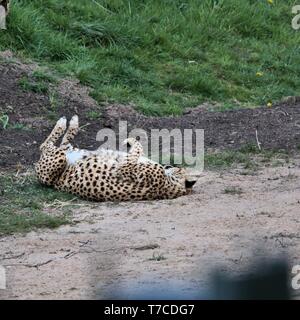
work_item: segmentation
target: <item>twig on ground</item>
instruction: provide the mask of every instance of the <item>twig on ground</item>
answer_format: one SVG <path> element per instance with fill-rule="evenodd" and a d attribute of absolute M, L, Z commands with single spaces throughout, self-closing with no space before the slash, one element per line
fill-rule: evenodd
<path fill-rule="evenodd" d="M 261 144 L 258 139 L 258 132 L 256 129 L 256 139 L 257 145 L 259 150 L 261 151 Z"/>
<path fill-rule="evenodd" d="M 59 209 L 65 207 L 65 206 L 74 205 L 71 203 L 79 198 L 75 197 L 70 200 L 66 201 L 55 200 L 51 203 L 50 204 L 44 203 L 44 207 L 47 208 L 52 207 L 50 208 L 55 208 Z"/>
<path fill-rule="evenodd" d="M 80 247 L 86 246 L 86 245 L 91 243 L 91 240 L 86 240 L 88 241 L 79 241 L 80 245 Z"/>
<path fill-rule="evenodd" d="M 35 264 L 21 264 L 23 263 L 17 264 L 8 264 L 4 265 L 4 267 L 11 266 L 23 266 L 31 268 L 36 268 L 38 269 L 40 267 L 50 263 L 54 260 L 52 259 L 48 260 L 44 262 Z"/>
<path fill-rule="evenodd" d="M 91 123 L 87 123 L 79 127 L 79 130 L 81 130 L 86 127 L 90 125 L 91 125 Z"/>
<path fill-rule="evenodd" d="M 17 255 L 5 257 L 5 255 L 2 259 L 2 260 L 15 259 L 19 258 L 25 255 L 25 252 L 22 253 Z"/>
<path fill-rule="evenodd" d="M 80 251 L 74 252 L 76 251 L 73 251 L 64 256 L 65 259 L 67 259 L 79 253 L 80 253 Z"/>
<path fill-rule="evenodd" d="M 140 251 L 147 250 L 151 250 L 161 247 L 157 244 L 148 244 L 150 245 L 138 246 L 129 248 L 131 249 Z"/>

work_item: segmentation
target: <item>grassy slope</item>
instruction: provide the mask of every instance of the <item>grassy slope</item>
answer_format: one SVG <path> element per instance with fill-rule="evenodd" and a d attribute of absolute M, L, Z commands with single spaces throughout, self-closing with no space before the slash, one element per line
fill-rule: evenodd
<path fill-rule="evenodd" d="M 279 99 L 284 96 L 300 94 L 300 33 L 291 28 L 291 8 L 298 1 L 276 0 L 271 5 L 265 0 L 189 0 L 185 1 L 171 0 L 158 1 L 126 0 L 35 0 L 29 1 L 15 0 L 8 21 L 9 30 L 0 34 L 0 49 L 10 49 L 21 52 L 26 56 L 50 65 L 64 74 L 76 76 L 81 82 L 94 88 L 93 96 L 101 103 L 114 101 L 127 103 L 132 102 L 147 114 L 180 114 L 185 107 L 194 106 L 204 101 L 220 101 L 225 108 L 233 107 L 238 100 L 243 106 L 262 104 Z M 257 76 L 257 72 L 262 72 L 263 76 Z"/>

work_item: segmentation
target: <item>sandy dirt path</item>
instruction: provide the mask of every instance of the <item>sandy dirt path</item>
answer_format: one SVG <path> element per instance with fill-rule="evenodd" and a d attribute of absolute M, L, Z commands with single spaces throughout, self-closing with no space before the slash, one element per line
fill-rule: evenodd
<path fill-rule="evenodd" d="M 42 230 L 24 235 L 9 236 L 0 239 L 0 263 L 5 266 L 7 274 L 7 290 L 0 290 L 1 299 L 75 299 L 127 297 L 135 297 L 140 287 L 156 286 L 160 288 L 156 293 L 162 295 L 165 287 L 174 286 L 179 297 L 192 297 L 199 288 L 208 289 L 208 276 L 215 267 L 235 273 L 243 272 L 244 268 L 253 261 L 253 257 L 264 256 L 267 252 L 271 255 L 282 253 L 288 254 L 291 265 L 300 263 L 300 172 L 299 159 L 281 167 L 267 168 L 249 174 L 237 169 L 224 172 L 205 172 L 196 185 L 194 194 L 174 200 L 135 203 L 78 205 L 73 211 L 75 225 L 61 227 L 53 231 Z"/>

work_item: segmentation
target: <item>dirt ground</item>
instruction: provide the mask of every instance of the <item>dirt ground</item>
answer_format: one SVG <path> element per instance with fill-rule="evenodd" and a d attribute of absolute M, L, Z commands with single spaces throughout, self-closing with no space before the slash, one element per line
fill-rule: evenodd
<path fill-rule="evenodd" d="M 173 200 L 149 202 L 115 204 L 109 203 L 87 205 L 86 203 L 77 206 L 73 211 L 73 218 L 77 223 L 73 225 L 61 227 L 57 230 L 32 232 L 24 236 L 16 235 L 0 239 L 1 251 L 0 261 L 7 269 L 7 290 L 0 291 L 3 299 L 86 299 L 126 297 L 140 297 L 139 292 L 151 297 L 151 287 L 157 296 L 167 297 L 172 287 L 176 291 L 177 297 L 186 298 L 196 297 L 200 290 L 210 290 L 209 274 L 216 268 L 235 274 L 242 274 L 256 258 L 284 254 L 289 258 L 290 265 L 299 264 L 300 239 L 299 226 L 300 189 L 299 182 L 300 176 L 299 159 L 295 159 L 288 166 L 264 168 L 247 176 L 241 168 L 225 172 L 204 172 L 196 185 L 194 194 Z M 227 190 L 240 190 L 236 194 Z"/>

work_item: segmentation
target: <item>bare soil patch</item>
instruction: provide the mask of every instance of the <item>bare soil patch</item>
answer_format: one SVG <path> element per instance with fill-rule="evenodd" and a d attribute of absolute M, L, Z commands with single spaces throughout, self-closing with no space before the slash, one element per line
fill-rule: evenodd
<path fill-rule="evenodd" d="M 42 230 L 24 235 L 15 235 L 0 239 L 0 264 L 4 265 L 7 271 L 7 290 L 0 291 L 1 299 L 91 299 L 124 297 L 128 298 L 137 297 L 137 291 L 146 294 L 148 287 L 155 288 L 155 293 L 163 295 L 165 288 L 175 288 L 177 296 L 192 298 L 201 290 L 210 289 L 209 275 L 213 269 L 218 268 L 233 274 L 242 274 L 255 258 L 275 256 L 281 254 L 288 255 L 291 266 L 299 263 L 300 238 L 299 227 L 300 188 L 299 183 L 300 174 L 299 159 L 294 159 L 289 165 L 273 168 L 267 168 L 245 175 L 245 171 L 238 169 L 225 172 L 205 172 L 196 185 L 194 194 L 173 200 L 114 204 L 110 203 L 90 204 L 83 202 L 73 209 L 73 220 L 77 224 L 61 227 L 53 231 Z M 238 189 L 242 191 L 238 193 L 225 193 L 230 189 Z"/>

